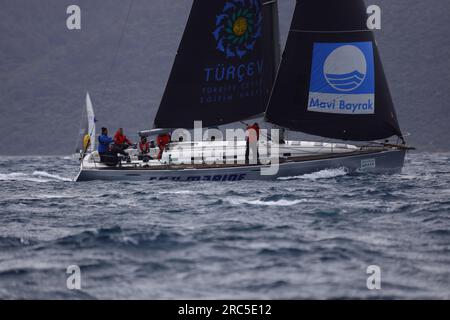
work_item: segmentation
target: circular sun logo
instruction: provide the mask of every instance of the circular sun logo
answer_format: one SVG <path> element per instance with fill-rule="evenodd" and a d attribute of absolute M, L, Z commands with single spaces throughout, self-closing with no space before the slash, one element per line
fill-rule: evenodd
<path fill-rule="evenodd" d="M 248 24 L 247 19 L 243 17 L 239 17 L 239 19 L 238 17 L 234 23 L 233 28 L 233 30 L 234 34 L 238 37 L 242 37 L 247 32 L 248 28 Z"/>
<path fill-rule="evenodd" d="M 254 49 L 257 39 L 261 37 L 262 31 L 262 24 L 261 5 L 259 0 L 231 0 L 226 2 L 222 13 L 216 17 L 216 28 L 213 34 L 217 42 L 217 49 L 225 54 L 227 58 L 237 57 L 242 58 Z"/>

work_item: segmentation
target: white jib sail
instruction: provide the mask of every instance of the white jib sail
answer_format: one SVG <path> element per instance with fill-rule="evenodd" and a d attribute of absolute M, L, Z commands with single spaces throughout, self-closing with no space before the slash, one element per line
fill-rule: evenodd
<path fill-rule="evenodd" d="M 89 93 L 87 93 L 86 98 L 86 106 L 88 125 L 88 134 L 90 135 L 90 139 L 91 143 L 87 151 L 92 153 L 95 149 L 96 139 L 96 132 L 95 115 L 91 99 Z"/>

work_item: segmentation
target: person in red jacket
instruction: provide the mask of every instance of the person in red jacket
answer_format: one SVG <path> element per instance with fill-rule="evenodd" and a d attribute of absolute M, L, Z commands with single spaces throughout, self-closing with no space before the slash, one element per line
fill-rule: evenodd
<path fill-rule="evenodd" d="M 252 150 L 252 164 L 258 163 L 259 165 L 259 156 L 258 143 L 260 135 L 260 129 L 259 125 L 256 122 L 252 125 L 248 125 L 246 131 L 246 152 L 245 157 L 246 163 L 249 163 L 249 159 L 250 147 Z M 256 155 L 256 161 L 254 161 L 255 153 Z"/>
<path fill-rule="evenodd" d="M 171 142 L 171 137 L 170 133 L 164 133 L 166 134 L 162 134 L 157 137 L 157 146 L 158 146 L 160 150 L 158 154 L 158 160 L 161 160 L 163 153 L 168 144 Z"/>
<path fill-rule="evenodd" d="M 134 144 L 124 135 L 123 128 L 119 128 L 114 136 L 114 144 L 112 147 L 112 151 L 123 155 L 127 157 L 128 157 L 128 154 L 124 151 Z"/>
<path fill-rule="evenodd" d="M 125 145 L 128 147 L 134 144 L 124 135 L 123 128 L 119 128 L 116 133 L 114 137 L 114 143 L 117 145 Z"/>

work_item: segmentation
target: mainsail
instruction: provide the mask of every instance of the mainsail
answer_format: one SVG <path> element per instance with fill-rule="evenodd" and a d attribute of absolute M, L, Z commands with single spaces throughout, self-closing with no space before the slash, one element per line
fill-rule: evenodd
<path fill-rule="evenodd" d="M 278 32 L 277 1 L 245 0 L 194 0 L 191 11 L 163 98 L 154 122 L 154 128 L 192 128 L 195 121 L 202 121 L 205 128 L 230 123 L 263 114 L 265 110 L 278 67 L 277 60 L 279 56 Z"/>
<path fill-rule="evenodd" d="M 280 68 L 266 113 L 266 120 L 277 125 L 293 130 L 329 138 L 359 141 L 367 141 L 387 138 L 395 135 L 402 136 L 373 32 L 367 29 L 367 20 L 366 7 L 363 0 L 302 0 L 297 2 L 286 47 L 283 56 Z"/>

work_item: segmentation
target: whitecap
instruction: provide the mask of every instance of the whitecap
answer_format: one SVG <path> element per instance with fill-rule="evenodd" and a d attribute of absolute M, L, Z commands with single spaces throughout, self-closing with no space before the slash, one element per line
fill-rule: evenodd
<path fill-rule="evenodd" d="M 0 173 L 0 181 L 26 181 L 40 183 L 44 183 L 53 181 L 57 180 L 58 181 L 66 181 L 64 182 L 72 181 L 72 179 L 67 178 L 52 174 L 42 171 L 34 171 L 31 175 L 26 173 L 20 172 L 4 173 Z"/>
<path fill-rule="evenodd" d="M 308 201 L 304 199 L 302 200 L 290 200 L 282 199 L 274 201 L 264 201 L 259 199 L 231 198 L 227 198 L 226 201 L 233 205 L 240 205 L 245 204 L 261 206 L 291 206 L 306 202 Z"/>
<path fill-rule="evenodd" d="M 13 173 L 4 174 L 0 174 L 0 181 L 22 181 L 39 182 L 37 183 L 43 182 L 47 182 L 51 181 L 47 179 L 34 178 L 26 174 L 17 172 L 13 172 Z"/>
<path fill-rule="evenodd" d="M 177 194 L 181 195 L 186 194 L 192 194 L 196 193 L 194 191 L 186 190 L 169 190 L 167 191 L 162 191 L 157 193 L 162 194 Z"/>
<path fill-rule="evenodd" d="M 8 180 L 19 179 L 27 176 L 23 173 L 20 173 L 14 172 L 12 173 L 4 174 L 0 174 L 0 180 Z"/>

